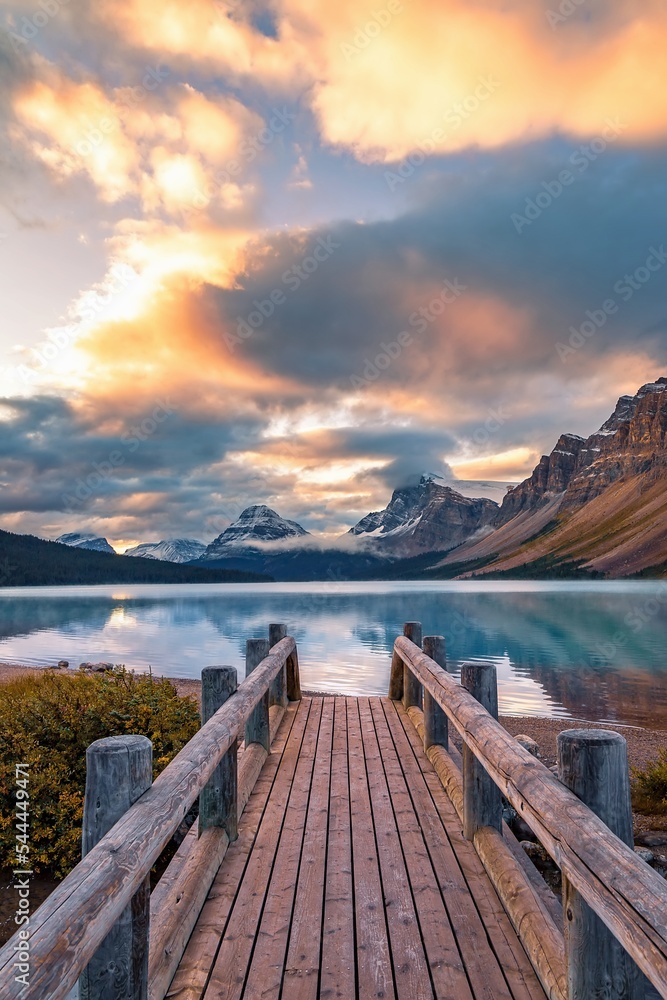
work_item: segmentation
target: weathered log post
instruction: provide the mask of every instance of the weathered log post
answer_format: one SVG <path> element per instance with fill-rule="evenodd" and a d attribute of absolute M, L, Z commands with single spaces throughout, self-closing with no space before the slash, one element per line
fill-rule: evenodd
<path fill-rule="evenodd" d="M 300 682 L 300 674 L 298 658 L 298 651 L 295 645 L 294 652 L 286 659 L 286 677 L 287 697 L 288 701 L 300 701 L 302 697 Z"/>
<path fill-rule="evenodd" d="M 390 679 L 388 695 L 391 700 L 400 701 L 403 696 L 404 663 L 397 651 L 394 649 L 392 653 L 392 658 L 390 674 Z"/>
<path fill-rule="evenodd" d="M 569 1000 L 588 1000 L 592 997 L 604 996 L 608 1000 L 644 1000 L 644 982 L 642 974 L 619 942 L 563 874 L 563 898 L 564 930 Z M 626 741 L 619 733 L 600 730 L 572 729 L 558 734 L 558 763 L 560 780 L 606 823 L 613 833 L 629 846 L 634 844 Z"/>
<path fill-rule="evenodd" d="M 422 707 L 422 686 L 407 664 L 403 664 L 403 705 L 406 710 L 413 706 L 420 708 Z M 420 622 L 406 622 L 404 625 L 404 636 L 418 646 L 422 647 L 422 627 Z"/>
<path fill-rule="evenodd" d="M 246 746 L 252 743 L 259 743 L 269 754 L 270 750 L 269 697 L 269 690 L 267 686 L 266 691 L 246 722 L 245 731 L 245 740 Z M 269 639 L 248 639 L 246 649 L 246 678 L 254 670 L 269 653 Z"/>
<path fill-rule="evenodd" d="M 487 826 L 492 827 L 502 833 L 502 798 L 500 790 L 468 747 L 464 741 L 463 752 L 463 832 L 466 839 L 472 840 L 477 829 Z M 494 719 L 498 719 L 497 677 L 495 665 L 490 663 L 463 663 L 461 671 L 461 684 L 489 713 Z"/>
<path fill-rule="evenodd" d="M 275 679 L 271 686 L 270 693 L 270 704 L 278 705 L 282 707 L 286 707 L 288 702 L 287 693 L 287 668 L 286 664 Z M 279 624 L 273 623 L 269 625 L 269 644 L 271 648 L 281 640 L 287 636 L 287 628 L 285 624 Z"/>
<path fill-rule="evenodd" d="M 237 760 L 237 740 L 235 740 L 221 760 L 212 776 L 202 790 L 199 797 L 199 835 L 209 827 L 222 827 L 226 832 L 230 842 L 236 840 L 238 835 L 237 811 L 238 783 Z M 202 725 L 207 722 L 237 690 L 237 670 L 231 666 L 212 666 L 202 669 Z"/>
<path fill-rule="evenodd" d="M 97 740 L 88 747 L 86 754 L 86 774 L 82 842 L 82 855 L 86 856 L 152 784 L 152 744 L 145 736 L 127 735 Z M 148 993 L 148 955 L 150 900 L 150 884 L 148 874 L 141 886 L 108 934 L 79 979 L 79 995 L 82 1000 L 146 1000 Z"/>
<path fill-rule="evenodd" d="M 433 745 L 439 745 L 448 751 L 448 721 L 446 715 L 428 691 L 424 688 L 423 695 L 424 735 L 424 748 L 425 752 Z M 443 636 L 426 636 L 423 640 L 423 651 L 441 667 L 446 670 L 446 651 L 445 640 Z"/>

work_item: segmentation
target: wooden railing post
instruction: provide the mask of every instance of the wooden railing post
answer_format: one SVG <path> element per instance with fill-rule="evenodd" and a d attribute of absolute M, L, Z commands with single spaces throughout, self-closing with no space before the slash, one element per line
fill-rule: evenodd
<path fill-rule="evenodd" d="M 448 750 L 448 723 L 447 716 L 428 691 L 424 689 L 423 694 L 424 733 L 424 748 L 425 752 L 433 745 L 439 745 Z M 426 636 L 423 640 L 423 651 L 441 667 L 447 670 L 445 640 L 443 636 Z"/>
<path fill-rule="evenodd" d="M 568 1000 L 588 1000 L 592 997 L 604 996 L 610 1000 L 644 1000 L 643 976 L 623 947 L 563 874 L 563 897 L 564 931 L 568 986 Z M 634 843 L 626 740 L 616 732 L 597 730 L 574 729 L 561 732 L 558 737 L 559 779 L 572 791 L 629 847 Z"/>
<path fill-rule="evenodd" d="M 225 829 L 230 842 L 237 839 L 237 789 L 238 785 L 237 764 L 237 739 L 229 748 L 218 765 L 214 773 L 202 790 L 199 799 L 199 836 L 207 827 L 221 827 Z M 231 666 L 211 666 L 202 669 L 202 725 L 207 722 L 238 689 L 237 670 Z"/>
<path fill-rule="evenodd" d="M 422 707 L 422 686 L 419 680 L 415 676 L 408 665 L 404 663 L 403 668 L 403 705 L 406 710 L 413 706 L 420 708 Z M 404 636 L 421 648 L 422 642 L 422 627 L 420 622 L 406 622 L 404 625 Z"/>
<path fill-rule="evenodd" d="M 288 702 L 287 693 L 287 666 L 285 665 L 276 678 L 271 687 L 270 700 L 270 704 L 278 705 L 282 707 L 286 707 Z M 273 623 L 269 625 L 269 644 L 271 648 L 287 635 L 287 628 L 285 624 L 279 624 Z"/>
<path fill-rule="evenodd" d="M 269 754 L 270 750 L 269 699 L 269 690 L 268 686 L 262 698 L 247 720 L 245 728 L 245 740 L 246 746 L 252 743 L 259 743 Z M 269 639 L 248 639 L 246 649 L 246 678 L 252 672 L 269 653 Z"/>
<path fill-rule="evenodd" d="M 477 829 L 488 825 L 502 833 L 502 799 L 500 790 L 464 741 L 463 750 L 463 832 L 466 839 L 472 840 Z M 461 671 L 461 684 L 489 713 L 494 719 L 498 719 L 497 679 L 495 665 L 490 663 L 463 663 Z"/>
<path fill-rule="evenodd" d="M 300 674 L 298 658 L 298 651 L 295 644 L 294 652 L 287 658 L 285 666 L 286 674 L 287 699 L 290 701 L 300 701 L 302 697 L 300 682 Z"/>
<path fill-rule="evenodd" d="M 83 822 L 82 851 L 84 858 L 152 784 L 152 744 L 145 736 L 127 735 L 97 740 L 88 747 L 86 754 L 86 780 Z M 148 874 L 129 904 L 113 926 L 79 979 L 79 995 L 82 1000 L 148 1000 L 148 959 L 150 900 L 150 885 Z"/>
<path fill-rule="evenodd" d="M 391 700 L 398 701 L 402 700 L 403 694 L 404 664 L 395 647 L 392 652 L 392 657 L 388 695 Z"/>

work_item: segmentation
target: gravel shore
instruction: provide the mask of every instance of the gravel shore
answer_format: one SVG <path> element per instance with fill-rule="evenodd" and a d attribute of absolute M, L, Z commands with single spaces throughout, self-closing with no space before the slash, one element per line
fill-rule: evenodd
<path fill-rule="evenodd" d="M 621 732 L 627 741 L 630 767 L 642 769 L 658 757 L 659 749 L 667 747 L 667 731 L 647 729 L 629 726 L 596 723 L 583 720 L 546 718 L 527 716 L 502 716 L 500 721 L 511 735 L 526 734 L 538 743 L 542 760 L 548 767 L 556 762 L 556 744 L 558 732 L 572 728 L 594 728 L 611 729 Z M 190 678 L 170 678 L 180 695 L 193 697 L 200 706 L 201 698 L 201 684 L 199 680 Z M 0 685 L 21 675 L 37 674 L 43 669 L 14 664 L 0 664 Z M 68 674 L 72 675 L 76 672 L 70 669 Z M 318 694 L 318 692 L 303 692 L 307 694 Z"/>

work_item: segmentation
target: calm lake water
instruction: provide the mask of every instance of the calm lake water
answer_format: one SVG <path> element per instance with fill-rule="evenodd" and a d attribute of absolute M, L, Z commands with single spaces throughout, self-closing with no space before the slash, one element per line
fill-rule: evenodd
<path fill-rule="evenodd" d="M 298 640 L 303 689 L 358 694 L 384 694 L 387 690 L 392 643 L 405 620 L 421 620 L 425 634 L 444 634 L 451 669 L 459 668 L 463 660 L 485 658 L 497 663 L 501 713 L 618 721 L 667 729 L 667 659 L 665 649 L 667 614 L 667 582 L 467 582 L 274 584 L 264 585 L 103 586 L 0 590 L 0 661 L 44 665 L 66 658 L 73 667 L 86 660 L 103 660 L 174 677 L 197 677 L 203 665 L 228 663 L 237 666 L 242 677 L 246 638 L 265 636 L 269 621 L 285 622 Z"/>

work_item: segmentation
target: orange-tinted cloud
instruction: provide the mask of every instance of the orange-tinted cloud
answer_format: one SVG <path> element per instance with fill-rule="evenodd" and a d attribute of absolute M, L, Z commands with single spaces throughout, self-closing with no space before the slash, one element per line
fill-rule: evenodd
<path fill-rule="evenodd" d="M 41 80 L 35 80 L 17 93 L 13 106 L 22 131 L 15 130 L 15 139 L 29 145 L 34 154 L 60 177 L 87 174 L 104 201 L 116 202 L 130 195 L 138 195 L 147 214 L 163 210 L 172 215 L 181 215 L 218 200 L 227 208 L 242 205 L 244 198 L 243 179 L 216 181 L 216 172 L 238 153 L 243 138 L 262 126 L 261 118 L 232 97 L 206 96 L 187 84 L 168 83 L 168 70 L 158 67 L 150 89 L 123 87 L 107 92 L 98 82 L 77 83 L 50 68 Z"/>
<path fill-rule="evenodd" d="M 415 150 L 441 154 L 471 147 L 491 148 L 563 132 L 582 138 L 598 136 L 609 117 L 623 123 L 622 142 L 650 142 L 666 134 L 667 108 L 659 96 L 667 87 L 667 64 L 663 57 L 667 33 L 667 13 L 661 0 L 648 0 L 640 6 L 624 2 L 588 6 L 558 20 L 562 4 L 519 0 L 509 3 L 487 0 L 390 0 L 360 6 L 357 0 L 342 0 L 333 6 L 325 0 L 282 0 L 275 7 L 277 37 L 269 37 L 253 27 L 240 4 L 194 0 L 183 6 L 173 0 L 123 0 L 100 8 L 106 27 L 121 25 L 126 35 L 158 57 L 175 59 L 179 66 L 202 65 L 235 80 L 254 80 L 272 91 L 304 95 L 315 111 L 324 141 L 352 150 L 362 161 L 396 162 Z"/>

